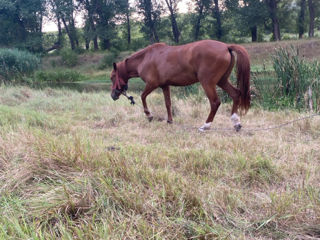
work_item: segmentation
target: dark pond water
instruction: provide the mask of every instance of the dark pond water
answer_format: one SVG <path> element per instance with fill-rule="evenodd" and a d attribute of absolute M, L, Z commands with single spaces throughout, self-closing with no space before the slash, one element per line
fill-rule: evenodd
<path fill-rule="evenodd" d="M 105 91 L 109 92 L 111 89 L 111 85 L 110 83 L 102 82 L 66 82 L 62 83 L 49 83 L 35 84 L 31 86 L 38 89 L 48 88 L 46 87 L 55 88 L 62 88 L 69 89 L 81 92 L 90 92 Z M 143 91 L 144 87 L 144 83 L 142 81 L 140 82 L 135 82 L 131 84 L 129 82 L 129 90 L 135 92 L 139 92 Z"/>

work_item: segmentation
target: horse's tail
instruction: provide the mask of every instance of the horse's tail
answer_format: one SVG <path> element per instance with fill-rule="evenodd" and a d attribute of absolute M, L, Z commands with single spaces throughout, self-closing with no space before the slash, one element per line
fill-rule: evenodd
<path fill-rule="evenodd" d="M 241 94 L 240 99 L 240 110 L 245 114 L 248 110 L 250 106 L 250 99 L 251 101 L 250 92 L 250 63 L 249 56 L 246 50 L 246 49 L 239 45 L 228 45 L 228 48 L 232 56 L 232 51 L 236 52 L 237 54 L 237 85 L 240 90 Z"/>

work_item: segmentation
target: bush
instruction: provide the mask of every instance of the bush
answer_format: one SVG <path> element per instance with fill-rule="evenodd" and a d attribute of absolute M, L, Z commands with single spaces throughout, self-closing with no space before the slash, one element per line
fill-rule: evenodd
<path fill-rule="evenodd" d="M 115 52 L 108 52 L 100 61 L 98 65 L 98 69 L 101 70 L 105 69 L 111 66 L 112 66 L 113 62 L 117 62 L 117 53 Z"/>
<path fill-rule="evenodd" d="M 64 49 L 60 51 L 60 53 L 62 61 L 63 64 L 68 67 L 73 67 L 77 65 L 78 61 L 78 54 L 70 49 Z"/>
<path fill-rule="evenodd" d="M 34 82 L 39 83 L 45 82 L 54 83 L 73 82 L 84 80 L 82 79 L 85 77 L 78 72 L 73 70 L 56 70 L 54 71 L 37 71 L 34 75 Z"/>
<path fill-rule="evenodd" d="M 29 52 L 16 49 L 0 49 L 0 80 L 6 83 L 9 82 L 19 82 L 23 81 L 23 77 L 31 75 L 35 70 L 39 68 L 40 62 L 40 58 L 34 55 Z"/>

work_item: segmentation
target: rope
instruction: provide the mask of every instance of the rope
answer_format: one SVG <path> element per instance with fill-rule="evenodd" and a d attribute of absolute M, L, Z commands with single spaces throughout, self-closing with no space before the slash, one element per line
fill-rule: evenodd
<path fill-rule="evenodd" d="M 301 121 L 306 119 L 310 119 L 320 115 L 320 113 L 316 113 L 303 117 L 299 118 L 289 121 L 276 125 L 263 127 L 250 128 L 246 129 L 247 128 L 241 128 L 241 131 L 250 132 L 254 132 L 271 130 L 281 128 L 290 124 Z M 232 131 L 232 132 L 236 130 L 233 128 L 211 128 L 206 130 L 203 132 L 214 131 L 227 132 Z M 132 96 L 128 97 L 125 91 L 124 93 L 121 93 L 125 96 L 130 100 L 132 105 L 136 104 L 142 107 L 142 105 L 138 104 L 134 101 Z M 196 127 L 188 125 L 179 125 L 186 129 L 194 129 L 198 130 L 198 127 Z"/>
<path fill-rule="evenodd" d="M 318 113 L 317 113 L 307 116 L 299 118 L 289 121 L 276 125 L 272 126 L 265 127 L 259 128 L 248 129 L 244 129 L 244 131 L 250 132 L 257 131 L 263 131 L 275 129 L 281 128 L 290 124 L 301 121 L 306 119 L 310 119 L 317 116 L 320 116 L 320 114 Z"/>
<path fill-rule="evenodd" d="M 265 131 L 275 129 L 281 128 L 290 124 L 307 119 L 310 119 L 317 116 L 320 116 L 320 113 L 316 113 L 311 115 L 299 118 L 289 121 L 276 125 L 257 128 L 247 128 L 249 129 L 243 128 L 242 127 L 240 131 L 251 132 Z M 211 128 L 209 129 L 204 131 L 204 132 L 213 131 L 227 132 L 230 131 L 234 132 L 236 130 L 233 128 Z M 181 125 L 185 128 L 188 129 L 198 129 L 197 127 L 185 125 Z"/>

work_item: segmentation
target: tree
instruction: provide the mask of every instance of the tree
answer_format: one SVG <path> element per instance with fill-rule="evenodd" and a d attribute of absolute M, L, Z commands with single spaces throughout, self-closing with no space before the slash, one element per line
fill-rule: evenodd
<path fill-rule="evenodd" d="M 116 23 L 117 19 L 116 18 L 117 14 L 123 14 L 126 8 L 126 0 L 95 0 L 95 14 L 96 28 L 98 37 L 100 40 L 100 45 L 102 49 L 110 49 L 111 47 L 111 41 L 114 37 L 116 35 L 115 28 Z"/>
<path fill-rule="evenodd" d="M 265 4 L 259 0 L 245 0 L 241 1 L 241 5 L 239 0 L 228 0 L 225 2 L 227 10 L 225 14 L 228 14 L 229 18 L 234 18 L 234 20 L 240 27 L 240 32 L 246 35 L 250 32 L 252 42 L 258 41 L 258 29 L 263 27 L 268 18 L 268 12 Z"/>
<path fill-rule="evenodd" d="M 98 44 L 98 39 L 95 21 L 96 5 L 96 1 L 94 0 L 79 0 L 79 3 L 83 5 L 84 10 L 86 10 L 84 33 L 84 37 L 86 42 L 86 49 L 88 50 L 90 46 L 90 42 L 93 41 L 94 49 L 94 50 L 98 50 L 99 49 Z"/>
<path fill-rule="evenodd" d="M 179 31 L 176 19 L 177 11 L 177 4 L 181 1 L 179 0 L 165 0 L 166 3 L 170 13 L 170 17 L 172 29 L 173 37 L 175 42 L 178 43 L 179 43 L 180 31 Z"/>
<path fill-rule="evenodd" d="M 8 47 L 12 47 L 13 46 L 22 48 L 26 48 L 32 51 L 42 51 L 42 25 L 43 17 L 45 14 L 45 0 L 32 0 L 26 1 L 18 0 L 14 1 L 8 0 L 0 0 L 0 20 L 1 24 L 0 33 L 0 45 Z"/>
<path fill-rule="evenodd" d="M 131 31 L 130 16 L 131 11 L 130 7 L 129 0 L 126 0 L 125 3 L 125 13 L 126 17 L 127 33 L 127 40 L 129 46 L 131 43 Z"/>
<path fill-rule="evenodd" d="M 309 17 L 309 29 L 308 36 L 311 37 L 309 38 L 314 37 L 314 29 L 315 13 L 315 9 L 314 5 L 313 0 L 308 0 Z"/>
<path fill-rule="evenodd" d="M 194 40 L 198 40 L 200 35 L 201 22 L 205 15 L 205 11 L 209 8 L 210 2 L 210 0 L 196 0 L 195 7 L 196 15 L 194 27 Z"/>
<path fill-rule="evenodd" d="M 150 43 L 160 42 L 159 41 L 159 39 L 157 31 L 157 24 L 158 24 L 160 20 L 161 6 L 162 5 L 158 4 L 156 0 L 138 0 L 138 3 L 139 13 L 143 15 L 144 19 L 144 25 L 142 29 L 143 32 L 148 36 Z"/>
<path fill-rule="evenodd" d="M 215 34 L 218 40 L 220 40 L 222 36 L 222 27 L 221 18 L 221 14 L 219 6 L 219 2 L 218 0 L 214 0 L 214 4 L 213 15 L 216 20 Z"/>
<path fill-rule="evenodd" d="M 271 19 L 272 23 L 272 25 L 273 37 L 275 41 L 280 41 L 281 39 L 280 30 L 278 14 L 277 11 L 278 13 L 277 3 L 278 5 L 279 0 L 265 0 L 265 2 L 267 6 L 269 11 L 269 15 Z"/>
<path fill-rule="evenodd" d="M 50 0 L 49 2 L 51 6 L 51 7 L 55 12 L 56 17 L 59 30 L 59 36 L 61 33 L 61 25 L 60 21 L 61 21 L 68 36 L 71 48 L 73 50 L 77 47 L 79 47 L 79 43 L 75 25 L 74 14 L 74 13 L 77 8 L 74 1 L 72 0 Z"/>
<path fill-rule="evenodd" d="M 49 0 L 48 3 L 48 10 L 50 14 L 49 17 L 50 20 L 55 21 L 56 21 L 58 29 L 58 38 L 56 42 L 55 42 L 53 46 L 46 50 L 47 52 L 51 51 L 55 49 L 58 49 L 62 47 L 63 39 L 62 29 L 61 24 L 61 18 L 58 10 L 56 5 L 53 0 Z"/>
<path fill-rule="evenodd" d="M 298 19 L 298 27 L 299 39 L 301 39 L 302 38 L 305 31 L 305 12 L 306 4 L 306 0 L 300 0 L 299 5 L 300 5 L 300 9 Z"/>

